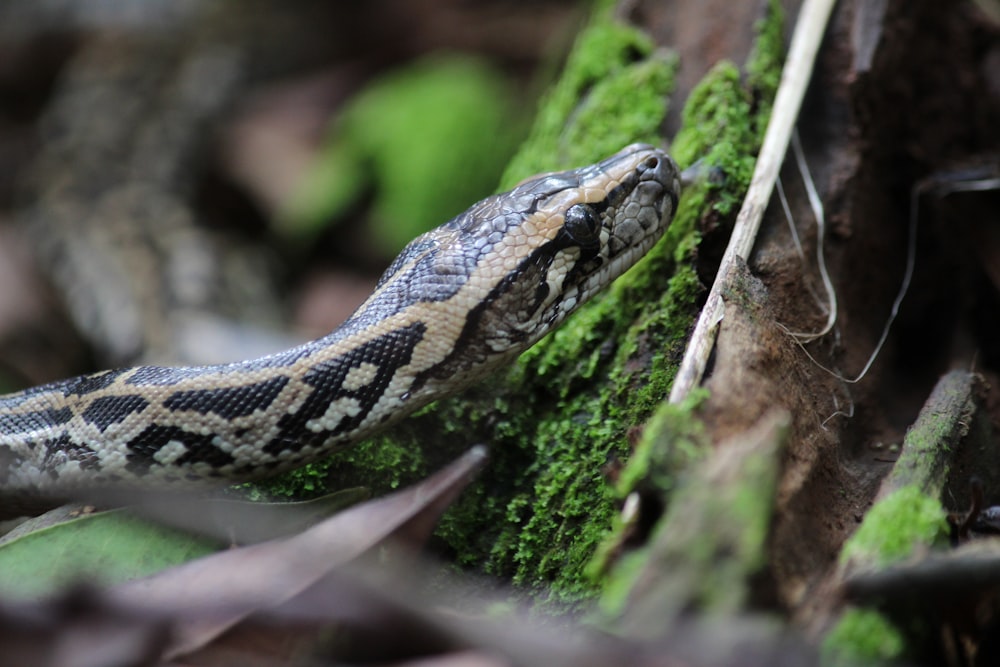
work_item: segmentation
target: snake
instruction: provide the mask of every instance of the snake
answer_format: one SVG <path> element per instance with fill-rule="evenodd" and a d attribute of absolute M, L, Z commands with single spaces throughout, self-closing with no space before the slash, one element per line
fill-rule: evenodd
<path fill-rule="evenodd" d="M 511 362 L 642 257 L 658 241 L 674 217 L 681 189 L 678 166 L 665 151 L 646 144 L 633 144 L 593 165 L 531 177 L 507 192 L 485 198 L 451 220 L 409 242 L 384 273 L 371 294 L 344 323 L 325 336 L 275 354 L 227 364 L 198 366 L 138 366 L 108 370 L 42 385 L 0 397 L 0 513 L 11 514 L 26 506 L 51 504 L 81 489 L 111 485 L 166 488 L 210 482 L 229 483 L 258 480 L 314 461 L 364 439 L 432 401 L 452 395 Z"/>

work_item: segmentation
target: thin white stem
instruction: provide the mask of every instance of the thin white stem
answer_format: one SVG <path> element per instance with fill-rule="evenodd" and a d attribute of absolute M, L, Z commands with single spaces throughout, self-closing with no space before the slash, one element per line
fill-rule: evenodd
<path fill-rule="evenodd" d="M 827 311 L 828 317 L 825 325 L 820 331 L 803 337 L 804 340 L 814 340 L 827 334 L 832 330 L 838 315 L 838 304 L 836 292 L 825 263 L 825 242 L 826 230 L 824 209 L 809 168 L 801 144 L 798 132 L 794 131 L 791 138 L 792 148 L 799 171 L 802 176 L 808 198 L 817 226 L 817 242 L 816 247 L 817 265 L 827 296 L 829 306 Z"/>
<path fill-rule="evenodd" d="M 779 177 L 775 185 L 776 191 L 794 244 L 796 252 L 804 271 L 807 265 L 804 251 L 790 207 L 788 200 L 785 194 L 782 181 Z M 827 305 L 813 287 L 812 281 L 805 281 L 805 286 L 819 308 L 825 312 L 829 312 Z M 792 332 L 787 332 L 796 337 L 802 335 Z"/>

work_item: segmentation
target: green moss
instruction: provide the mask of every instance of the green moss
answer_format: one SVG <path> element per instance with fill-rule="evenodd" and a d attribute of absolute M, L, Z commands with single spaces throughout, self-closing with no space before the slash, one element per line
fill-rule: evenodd
<path fill-rule="evenodd" d="M 756 25 L 758 37 L 747 63 L 747 81 L 743 82 L 738 68 L 729 61 L 720 61 L 691 92 L 682 117 L 682 126 L 671 146 L 672 153 L 680 165 L 686 167 L 699 161 L 707 167 L 721 169 L 726 178 L 712 188 L 715 209 L 721 214 L 728 214 L 741 202 L 751 178 L 756 158 L 769 118 L 774 95 L 780 80 L 783 60 L 783 13 L 777 1 L 771 0 L 767 17 Z"/>
<path fill-rule="evenodd" d="M 704 424 L 692 414 L 708 395 L 707 390 L 695 390 L 680 405 L 662 402 L 645 427 L 625 466 L 619 474 L 613 490 L 617 499 L 622 500 L 635 491 L 654 493 L 665 499 L 672 494 L 679 473 L 701 458 L 708 445 Z M 614 518 L 611 528 L 588 564 L 586 574 L 591 580 L 600 581 L 614 564 L 614 572 L 602 592 L 601 607 L 608 612 L 624 599 L 636 573 L 633 569 L 636 554 L 629 554 L 621 564 L 613 563 L 634 529 L 633 518 L 617 513 Z"/>
<path fill-rule="evenodd" d="M 536 173 L 591 163 L 609 155 L 632 142 L 658 143 L 658 127 L 664 115 L 665 97 L 673 86 L 676 58 L 666 54 L 654 53 L 654 45 L 646 34 L 609 19 L 610 9 L 597 12 L 590 26 L 582 32 L 568 59 L 564 73 L 543 101 L 528 139 L 509 164 L 501 180 L 500 189 L 508 189 L 521 180 Z"/>
<path fill-rule="evenodd" d="M 692 492 L 701 496 L 691 505 L 705 509 L 699 521 L 693 522 L 690 517 L 684 518 L 700 532 L 693 545 L 701 545 L 701 549 L 693 549 L 696 556 L 692 559 L 697 575 L 697 596 L 701 608 L 715 612 L 735 613 L 743 607 L 749 594 L 749 578 L 764 567 L 767 556 L 765 547 L 772 511 L 776 482 L 780 465 L 778 454 L 783 437 L 783 432 L 775 442 L 765 443 L 763 447 L 745 457 L 736 476 L 718 485 L 703 484 Z"/>
<path fill-rule="evenodd" d="M 588 572 L 592 577 L 600 575 L 605 577 L 598 603 L 598 612 L 595 616 L 598 623 L 618 617 L 628 602 L 636 581 L 644 570 L 647 563 L 649 548 L 644 548 L 626 553 L 618 559 L 613 570 L 606 577 L 607 566 L 613 556 L 617 556 L 617 547 L 613 550 L 607 549 L 612 542 L 604 541 L 591 562 L 591 568 Z M 619 524 L 615 524 L 612 529 L 612 533 L 619 532 L 623 527 Z"/>
<path fill-rule="evenodd" d="M 744 608 L 749 596 L 751 578 L 766 566 L 766 544 L 782 450 L 788 427 L 787 419 L 777 418 L 763 428 L 749 431 L 738 441 L 728 442 L 683 476 L 668 475 L 667 509 L 640 555 L 642 567 L 636 565 L 633 554 L 625 558 L 623 567 L 614 567 L 601 600 L 601 610 L 616 629 L 638 637 L 658 630 L 681 614 L 693 610 L 718 615 L 733 614 Z M 690 439 L 691 459 L 708 451 L 706 439 L 696 421 L 683 413 L 682 406 L 677 406 L 672 414 L 660 412 L 650 425 L 670 424 L 655 436 L 658 450 L 670 451 L 672 433 L 678 433 L 681 440 Z M 672 460 L 684 459 L 683 454 L 673 453 Z"/>
<path fill-rule="evenodd" d="M 844 613 L 835 626 L 824 638 L 822 646 L 822 664 L 828 667 L 836 667 L 840 665 L 869 665 L 892 661 L 899 658 L 902 654 L 905 644 L 903 637 L 897 628 L 876 611 L 860 609 L 851 609 Z"/>
<path fill-rule="evenodd" d="M 622 497 L 643 486 L 653 487 L 666 497 L 673 490 L 677 472 L 685 469 L 693 462 L 700 459 L 709 444 L 703 423 L 693 415 L 693 411 L 709 396 L 707 390 L 698 389 L 690 393 L 680 405 L 663 402 L 648 423 L 627 465 L 620 475 L 616 487 L 617 496 Z"/>
<path fill-rule="evenodd" d="M 680 165 L 689 166 L 700 160 L 704 165 L 722 169 L 726 178 L 718 185 L 710 185 L 714 191 L 714 207 L 720 214 L 728 214 L 740 202 L 752 175 L 759 143 L 759 128 L 751 112 L 751 95 L 742 84 L 739 69 L 731 63 L 723 61 L 716 65 L 692 91 L 684 112 L 681 129 L 672 143 L 672 153 Z"/>
<path fill-rule="evenodd" d="M 385 435 L 380 435 L 333 455 L 329 459 L 287 472 L 273 479 L 253 484 L 244 485 L 252 499 L 291 498 L 312 498 L 328 491 L 331 479 L 338 480 L 337 488 L 344 488 L 346 483 L 371 490 L 374 495 L 383 495 L 399 488 L 405 484 L 433 472 L 420 448 Z"/>
<path fill-rule="evenodd" d="M 770 0 L 767 16 L 756 24 L 757 39 L 746 64 L 747 80 L 748 86 L 753 93 L 757 107 L 755 111 L 755 123 L 758 134 L 758 142 L 762 142 L 765 129 L 769 120 L 774 97 L 780 84 L 784 54 L 784 13 L 778 0 Z"/>
<path fill-rule="evenodd" d="M 972 426 L 977 423 L 977 412 L 976 383 L 971 375 L 963 372 L 951 372 L 941 378 L 923 407 L 917 419 L 907 432 L 896 463 L 883 483 L 891 488 L 914 485 L 930 496 L 939 497 L 949 475 L 954 453 L 950 451 L 966 438 Z"/>
<path fill-rule="evenodd" d="M 939 501 L 924 495 L 914 484 L 900 488 L 878 502 L 869 510 L 857 531 L 845 544 L 841 554 L 841 562 L 856 561 L 878 567 L 906 558 L 919 546 L 928 546 L 947 535 L 947 525 L 944 512 Z"/>

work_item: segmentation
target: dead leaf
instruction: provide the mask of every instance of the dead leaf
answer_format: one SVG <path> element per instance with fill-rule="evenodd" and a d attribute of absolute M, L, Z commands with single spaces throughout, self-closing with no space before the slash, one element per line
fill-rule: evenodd
<path fill-rule="evenodd" d="M 110 591 L 110 599 L 118 604 L 154 610 L 198 609 L 206 612 L 197 617 L 183 618 L 175 625 L 173 638 L 165 654 L 169 657 L 179 656 L 201 647 L 254 612 L 278 605 L 305 591 L 337 567 L 353 559 L 392 536 L 411 542 L 426 538 L 433 522 L 449 505 L 486 461 L 485 447 L 475 447 L 455 462 L 420 484 L 387 497 L 351 508 L 295 536 L 213 554 L 143 579 L 131 581 Z"/>
<path fill-rule="evenodd" d="M 124 507 L 131 513 L 155 522 L 231 545 L 251 544 L 296 534 L 341 511 L 370 498 L 370 490 L 362 487 L 344 489 L 306 501 L 294 502 L 256 502 L 231 498 L 182 495 L 175 491 L 165 492 L 128 490 L 124 491 L 99 490 L 88 493 L 87 497 L 105 507 Z"/>

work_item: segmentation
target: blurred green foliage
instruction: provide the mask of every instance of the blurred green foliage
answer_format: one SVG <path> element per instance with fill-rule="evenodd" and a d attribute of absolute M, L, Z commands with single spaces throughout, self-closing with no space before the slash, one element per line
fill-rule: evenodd
<path fill-rule="evenodd" d="M 356 95 L 333 123 L 329 138 L 316 164 L 282 216 L 289 236 L 308 237 L 356 203 L 367 191 L 373 193 L 369 222 L 378 252 L 391 257 L 417 235 L 448 220 L 491 192 L 525 128 L 515 111 L 513 91 L 504 76 L 486 61 L 471 56 L 433 55 L 382 76 Z"/>

